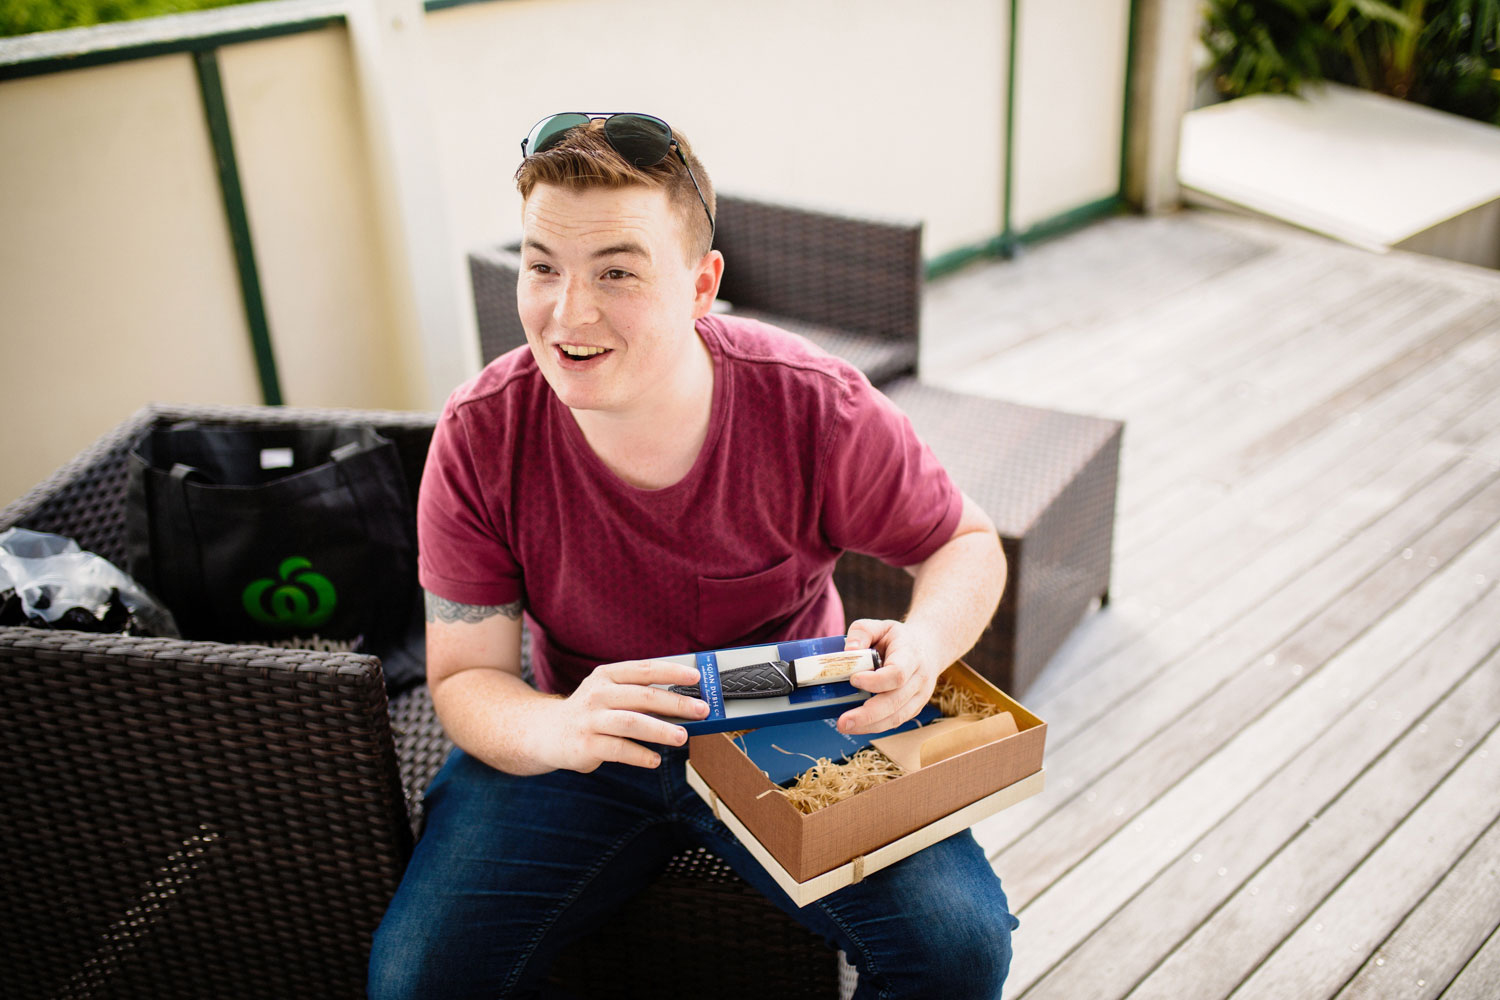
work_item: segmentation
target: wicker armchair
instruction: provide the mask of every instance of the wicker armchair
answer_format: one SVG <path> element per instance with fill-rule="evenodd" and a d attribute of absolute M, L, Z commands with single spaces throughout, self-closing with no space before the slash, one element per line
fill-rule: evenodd
<path fill-rule="evenodd" d="M 728 261 L 719 295 L 737 314 L 754 317 L 808 337 L 826 350 L 855 364 L 875 385 L 882 385 L 917 368 L 921 283 L 921 224 L 876 221 L 719 195 L 715 245 Z M 492 246 L 468 254 L 483 358 L 487 361 L 526 342 L 516 309 L 515 288 L 521 261 L 515 246 Z"/>
<path fill-rule="evenodd" d="M 388 703 L 378 660 L 370 656 L 4 627 L 0 632 L 0 724 L 8 746 L 0 772 L 7 787 L 0 850 L 9 892 L 0 920 L 0 954 L 8 997 L 362 997 L 370 939 L 403 872 L 420 820 L 421 794 L 449 750 L 423 685 Z M 565 987 L 589 997 L 685 995 L 835 996 L 836 955 L 701 850 L 681 855 L 623 919 L 558 965 Z M 412 483 L 422 466 L 434 419 L 430 414 L 197 407 L 145 409 L 0 514 L 0 531 L 15 524 L 65 535 L 123 566 L 126 457 L 133 441 L 153 423 L 192 419 L 253 423 L 371 423 L 398 443 Z M 674 955 L 669 981 L 661 977 L 662 964 L 638 961 L 649 948 Z"/>

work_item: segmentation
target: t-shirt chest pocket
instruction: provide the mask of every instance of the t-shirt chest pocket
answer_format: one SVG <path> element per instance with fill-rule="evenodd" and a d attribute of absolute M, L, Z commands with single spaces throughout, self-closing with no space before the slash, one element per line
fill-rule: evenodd
<path fill-rule="evenodd" d="M 719 648 L 762 641 L 799 606 L 802 590 L 795 557 L 789 556 L 769 568 L 747 576 L 728 578 L 699 576 L 697 582 L 698 598 L 696 638 L 703 649 Z"/>

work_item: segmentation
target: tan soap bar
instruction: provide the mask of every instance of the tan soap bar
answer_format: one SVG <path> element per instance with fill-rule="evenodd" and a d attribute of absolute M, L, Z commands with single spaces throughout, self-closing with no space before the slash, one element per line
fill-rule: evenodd
<path fill-rule="evenodd" d="M 911 772 L 1014 734 L 1019 730 L 1011 713 L 1003 712 L 986 719 L 962 718 L 945 718 L 921 727 L 872 741 L 872 746 L 894 761 L 906 771 Z"/>
<path fill-rule="evenodd" d="M 1018 727 L 1010 712 L 1002 712 L 993 716 L 969 723 L 945 733 L 932 735 L 920 746 L 920 766 L 925 767 L 1018 733 Z"/>

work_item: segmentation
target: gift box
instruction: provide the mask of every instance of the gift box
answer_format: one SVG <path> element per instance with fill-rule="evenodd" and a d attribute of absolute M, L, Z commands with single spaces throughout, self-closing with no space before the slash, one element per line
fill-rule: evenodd
<path fill-rule="evenodd" d="M 970 692 L 1013 718 L 1016 732 L 991 740 L 994 729 L 983 722 L 973 723 L 976 738 L 987 741 L 971 746 L 949 733 L 933 739 L 944 742 L 937 758 L 914 770 L 807 815 L 797 810 L 726 732 L 691 737 L 687 780 L 797 904 L 802 906 L 977 823 L 982 819 L 1042 791 L 1045 723 L 961 661 L 947 669 L 941 679 Z"/>

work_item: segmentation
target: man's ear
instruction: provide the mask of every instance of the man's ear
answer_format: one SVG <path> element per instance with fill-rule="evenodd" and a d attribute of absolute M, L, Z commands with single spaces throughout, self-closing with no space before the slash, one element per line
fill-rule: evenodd
<path fill-rule="evenodd" d="M 699 263 L 694 282 L 694 319 L 701 318 L 709 313 L 716 298 L 723 274 L 724 258 L 718 250 L 709 250 Z"/>

